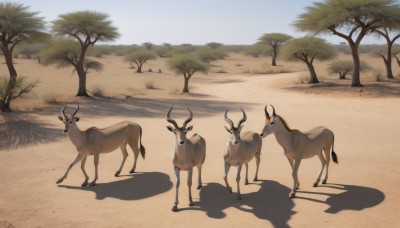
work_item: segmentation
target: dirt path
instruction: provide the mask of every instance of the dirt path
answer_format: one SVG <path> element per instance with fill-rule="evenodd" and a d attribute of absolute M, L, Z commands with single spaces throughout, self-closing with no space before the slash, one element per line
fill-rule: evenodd
<path fill-rule="evenodd" d="M 168 96 L 161 98 L 138 97 L 122 101 L 100 101 L 92 102 L 82 101 L 80 114 L 81 120 L 78 125 L 82 129 L 94 125 L 101 127 L 124 120 L 131 120 L 141 124 L 144 130 L 143 142 L 147 150 L 146 160 L 139 159 L 136 175 L 128 175 L 133 156 L 129 156 L 120 178 L 112 176 L 120 164 L 121 152 L 117 151 L 100 157 L 100 176 L 97 187 L 79 187 L 84 178 L 78 166 L 71 170 L 69 177 L 59 186 L 54 183 L 63 173 L 76 154 L 70 141 L 62 132 L 62 125 L 57 119 L 59 108 L 53 107 L 29 116 L 35 124 L 25 129 L 24 121 L 12 136 L 24 144 L 13 149 L 5 148 L 0 152 L 0 227 L 10 225 L 18 227 L 202 227 L 273 227 L 395 227 L 400 225 L 397 219 L 400 209 L 399 191 L 400 185 L 398 130 L 400 123 L 397 119 L 400 114 L 400 99 L 376 99 L 332 97 L 301 94 L 272 88 L 277 79 L 294 77 L 294 73 L 282 75 L 249 77 L 240 75 L 226 77 L 227 81 L 213 80 L 196 85 L 193 96 Z M 236 122 L 241 116 L 238 107 L 243 107 L 248 115 L 245 130 L 260 131 L 264 122 L 263 107 L 268 103 L 272 103 L 279 114 L 285 118 L 291 127 L 301 130 L 306 130 L 317 125 L 325 125 L 335 132 L 335 149 L 338 154 L 340 165 L 331 165 L 329 184 L 315 188 L 312 185 L 320 168 L 320 161 L 316 158 L 305 160 L 301 163 L 299 174 L 301 188 L 294 200 L 288 198 L 292 182 L 290 167 L 274 137 L 264 139 L 259 177 L 261 181 L 247 186 L 241 185 L 243 198 L 240 202 L 227 192 L 223 184 L 223 148 L 228 136 L 224 128 L 223 114 L 227 107 L 231 107 L 230 117 Z M 189 104 L 195 115 L 193 122 L 194 130 L 207 140 L 207 154 L 203 176 L 204 188 L 200 190 L 192 189 L 196 206 L 188 208 L 186 173 L 181 174 L 182 181 L 180 189 L 180 211 L 174 214 L 170 211 L 174 198 L 174 179 L 172 166 L 173 136 L 166 129 L 165 113 L 171 104 L 175 104 L 176 110 L 172 115 L 180 122 L 187 116 L 183 104 Z M 89 176 L 93 177 L 93 161 L 90 157 L 86 165 Z M 229 177 L 229 182 L 234 185 L 236 168 L 232 168 Z M 248 177 L 253 178 L 255 166 L 252 160 Z M 31 132 L 31 128 L 42 130 L 38 132 Z M 193 181 L 197 181 L 196 170 Z"/>

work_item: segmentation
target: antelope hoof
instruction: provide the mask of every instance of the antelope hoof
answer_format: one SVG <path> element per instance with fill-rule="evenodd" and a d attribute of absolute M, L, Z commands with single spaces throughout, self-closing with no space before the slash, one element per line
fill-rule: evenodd
<path fill-rule="evenodd" d="M 58 184 L 62 182 L 63 182 L 64 179 L 62 178 L 58 180 L 57 180 L 56 184 Z"/>
<path fill-rule="evenodd" d="M 178 209 L 176 204 L 174 207 L 173 205 L 173 209 L 172 207 L 171 211 L 176 212 Z"/>
<path fill-rule="evenodd" d="M 202 185 L 198 185 L 197 189 L 201 189 L 202 187 Z"/>
<path fill-rule="evenodd" d="M 326 184 L 327 183 L 327 179 L 323 179 L 322 184 Z"/>
<path fill-rule="evenodd" d="M 247 179 L 244 184 L 244 185 L 248 185 L 249 183 Z"/>
<path fill-rule="evenodd" d="M 115 177 L 118 177 L 120 173 L 120 171 L 118 171 L 115 173 Z"/>
<path fill-rule="evenodd" d="M 229 193 L 232 194 L 232 189 L 233 188 L 229 187 L 227 188 Z"/>
<path fill-rule="evenodd" d="M 289 198 L 294 198 L 295 196 L 295 192 L 291 192 L 289 195 Z"/>
<path fill-rule="evenodd" d="M 89 186 L 93 186 L 96 185 L 96 182 L 93 182 L 89 183 Z"/>
<path fill-rule="evenodd" d="M 192 201 L 190 201 L 189 206 L 194 206 L 194 202 Z"/>
<path fill-rule="evenodd" d="M 318 182 L 315 182 L 313 185 L 313 187 L 317 187 L 318 186 Z"/>
<path fill-rule="evenodd" d="M 86 181 L 82 183 L 81 186 L 84 187 L 84 186 L 88 186 L 88 182 Z"/>
<path fill-rule="evenodd" d="M 254 182 L 258 181 L 258 178 L 256 176 L 253 180 Z"/>
<path fill-rule="evenodd" d="M 132 171 L 131 169 L 129 173 L 132 173 L 130 174 L 135 173 L 135 169 L 132 169 Z"/>

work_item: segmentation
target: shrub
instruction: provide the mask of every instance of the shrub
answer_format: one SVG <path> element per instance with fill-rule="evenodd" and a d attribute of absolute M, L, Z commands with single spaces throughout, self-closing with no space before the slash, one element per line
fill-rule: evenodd
<path fill-rule="evenodd" d="M 146 81 L 145 84 L 146 89 L 156 89 L 154 82 L 155 81 L 150 80 L 152 81 Z"/>
<path fill-rule="evenodd" d="M 44 101 L 49 104 L 56 104 L 61 102 L 60 95 L 53 92 L 49 92 L 51 93 L 48 93 L 44 95 L 43 96 Z"/>

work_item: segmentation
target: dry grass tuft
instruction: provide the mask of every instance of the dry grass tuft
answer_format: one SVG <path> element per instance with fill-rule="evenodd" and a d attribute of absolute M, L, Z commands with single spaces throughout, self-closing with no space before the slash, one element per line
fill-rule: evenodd
<path fill-rule="evenodd" d="M 145 88 L 148 89 L 157 89 L 155 85 L 155 82 L 152 80 L 148 80 L 150 81 L 146 81 L 145 84 Z"/>
<path fill-rule="evenodd" d="M 43 98 L 44 102 L 48 104 L 57 104 L 61 102 L 62 101 L 61 96 L 60 94 L 52 92 L 49 93 L 45 94 L 44 93 Z"/>

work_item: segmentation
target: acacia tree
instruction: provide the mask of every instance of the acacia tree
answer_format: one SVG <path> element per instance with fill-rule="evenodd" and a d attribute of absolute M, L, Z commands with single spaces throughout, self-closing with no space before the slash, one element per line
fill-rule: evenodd
<path fill-rule="evenodd" d="M 9 107 L 11 102 L 15 97 L 13 92 L 16 86 L 20 87 L 21 85 L 17 80 L 17 72 L 14 66 L 13 59 L 13 52 L 16 46 L 22 42 L 40 42 L 45 40 L 49 37 L 47 33 L 44 32 L 45 28 L 45 23 L 42 17 L 38 17 L 36 12 L 29 12 L 28 7 L 21 4 L 8 2 L 0 2 L 0 48 L 3 54 L 9 73 L 9 78 L 7 87 L 5 91 L 5 95 L 0 99 L 0 111 L 10 111 Z M 21 91 L 29 91 L 24 89 Z"/>
<path fill-rule="evenodd" d="M 270 46 L 272 48 L 269 53 L 272 57 L 272 66 L 276 66 L 276 60 L 278 56 L 279 52 L 279 48 L 286 42 L 292 38 L 291 36 L 285 34 L 279 33 L 266 33 L 259 38 L 259 42 L 262 44 L 266 44 Z"/>
<path fill-rule="evenodd" d="M 75 73 L 79 70 L 78 66 L 79 62 L 79 55 L 81 51 L 81 46 L 77 41 L 69 40 L 54 40 L 52 45 L 45 49 L 40 52 L 40 57 L 44 65 L 54 65 L 58 68 L 66 68 L 73 67 Z M 100 62 L 86 58 L 85 58 L 82 66 L 82 70 L 86 77 L 89 70 L 94 70 L 99 72 L 103 69 L 103 65 Z M 86 85 L 86 80 L 84 82 Z"/>
<path fill-rule="evenodd" d="M 221 47 L 224 45 L 221 43 L 214 42 L 210 42 L 205 45 L 209 46 L 211 49 L 216 49 Z"/>
<path fill-rule="evenodd" d="M 306 37 L 302 38 L 299 38 L 289 41 L 286 45 L 282 47 L 281 52 L 281 57 L 289 61 L 303 61 L 307 65 L 310 75 L 309 84 L 314 83 L 319 83 L 313 64 L 314 60 L 326 61 L 332 59 L 336 56 L 336 53 L 332 46 L 331 46 L 322 39 L 313 37 Z"/>
<path fill-rule="evenodd" d="M 208 73 L 210 69 L 210 65 L 200 60 L 198 56 L 192 53 L 188 53 L 190 54 L 179 54 L 172 57 L 167 61 L 167 64 L 170 70 L 174 71 L 177 74 L 182 74 L 184 78 L 184 82 L 183 93 L 189 93 L 189 81 L 192 76 L 197 72 L 204 73 L 202 74 L 206 74 Z"/>
<path fill-rule="evenodd" d="M 108 20 L 108 15 L 103 13 L 91 11 L 78 11 L 78 12 L 63 14 L 59 16 L 59 19 L 53 21 L 53 25 L 52 30 L 59 36 L 75 39 L 79 42 L 80 50 L 76 57 L 77 62 L 74 66 L 79 78 L 79 87 L 76 96 L 89 96 L 86 89 L 85 55 L 89 47 L 94 45 L 97 41 L 111 41 L 119 37 L 119 34 L 116 27 L 112 26 L 111 21 Z"/>
<path fill-rule="evenodd" d="M 138 73 L 142 73 L 142 68 L 143 64 L 150 60 L 158 58 L 154 52 L 147 49 L 142 49 L 140 50 L 134 51 L 128 54 L 125 58 L 125 60 L 129 62 L 132 66 L 133 63 L 136 64 L 137 68 L 136 72 Z"/>
<path fill-rule="evenodd" d="M 395 32 L 393 37 L 389 37 L 392 35 L 391 34 L 390 30 L 386 28 L 382 28 L 374 30 L 372 31 L 374 32 L 385 39 L 387 43 L 387 45 L 385 49 L 381 48 L 378 48 L 374 50 L 373 54 L 379 56 L 383 59 L 386 69 L 387 78 L 389 79 L 393 79 L 392 64 L 392 48 L 395 41 L 399 38 L 400 38 L 400 23 L 399 21 L 398 29 L 393 31 Z"/>
<path fill-rule="evenodd" d="M 339 74 L 339 79 L 346 79 L 346 77 L 349 73 L 353 71 L 353 63 L 352 61 L 342 60 L 336 60 L 329 64 L 328 69 L 329 73 L 334 74 Z M 368 64 L 362 61 L 361 62 L 361 69 L 360 67 L 361 72 L 365 72 L 370 70 L 371 68 Z"/>
<path fill-rule="evenodd" d="M 360 60 L 358 50 L 362 39 L 370 32 L 382 28 L 390 28 L 396 26 L 400 20 L 400 7 L 396 0 L 326 0 L 323 2 L 314 2 L 312 6 L 308 6 L 305 13 L 301 14 L 295 22 L 294 26 L 301 30 L 311 32 L 315 34 L 319 34 L 324 33 L 336 35 L 346 40 L 350 46 L 354 65 L 351 87 L 361 87 L 360 74 Z"/>

